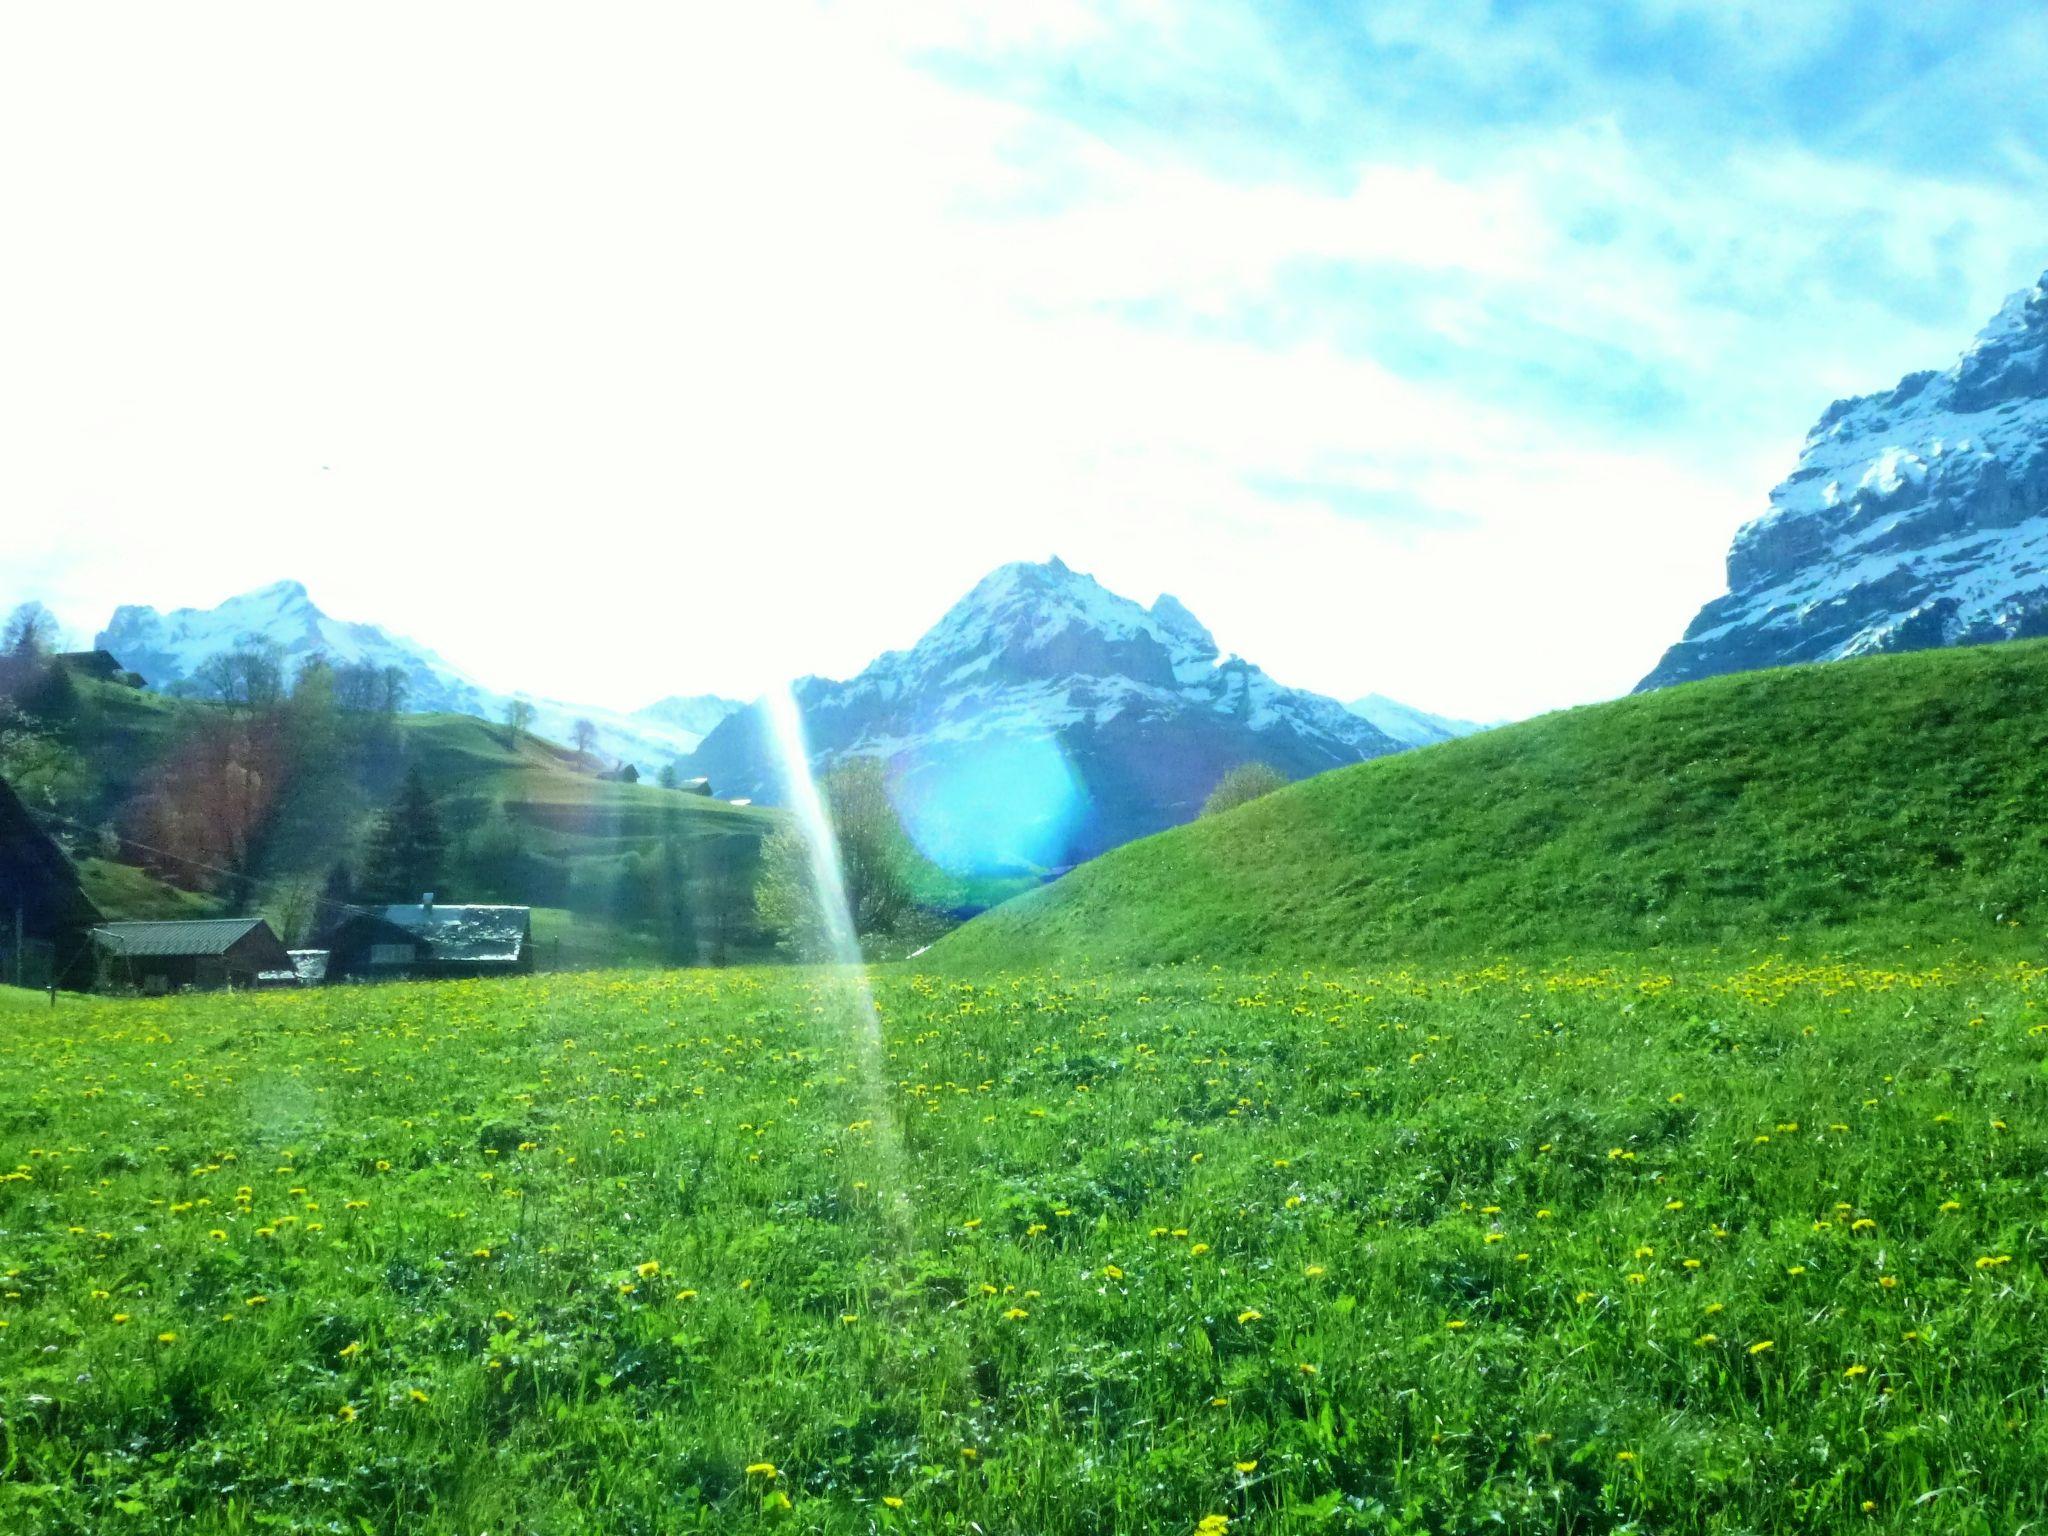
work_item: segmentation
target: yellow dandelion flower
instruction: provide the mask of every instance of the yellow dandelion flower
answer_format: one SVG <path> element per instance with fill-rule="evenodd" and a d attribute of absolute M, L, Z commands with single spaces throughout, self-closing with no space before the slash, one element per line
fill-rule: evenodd
<path fill-rule="evenodd" d="M 1256 1309 L 1246 1309 L 1239 1314 L 1237 1320 L 1240 1325 L 1262 1320 L 1263 1314 Z"/>
<path fill-rule="evenodd" d="M 1755 1357 L 1774 1349 L 1774 1340 L 1764 1339 L 1749 1346 L 1748 1353 Z"/>
<path fill-rule="evenodd" d="M 749 1477 L 760 1477 L 771 1481 L 779 1477 L 779 1469 L 772 1463 L 765 1460 L 746 1465 L 745 1475 Z"/>

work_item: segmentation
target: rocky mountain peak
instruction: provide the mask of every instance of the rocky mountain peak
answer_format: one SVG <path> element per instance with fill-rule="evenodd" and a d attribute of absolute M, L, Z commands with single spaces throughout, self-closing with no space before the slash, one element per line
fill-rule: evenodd
<path fill-rule="evenodd" d="M 289 674 L 316 655 L 338 665 L 354 664 L 396 669 L 407 678 L 407 707 L 420 712 L 450 711 L 497 719 L 512 696 L 489 689 L 423 645 L 372 624 L 337 620 L 316 606 L 303 582 L 287 579 L 229 597 L 211 609 L 181 608 L 166 612 L 147 605 L 121 605 L 94 641 L 162 691 L 189 692 L 202 665 L 218 653 L 253 644 L 275 646 Z M 558 740 L 569 740 L 576 720 L 588 718 L 598 727 L 598 748 L 603 755 L 633 761 L 647 774 L 694 749 L 709 730 L 737 704 L 702 696 L 664 701 L 637 715 L 559 701 L 534 699 L 536 733 Z"/>
<path fill-rule="evenodd" d="M 1708 604 L 1641 686 L 1652 687 L 1722 672 L 1868 653 L 1993 640 L 2048 632 L 2048 278 L 2013 295 L 1949 370 L 1912 372 L 1888 390 L 1836 402 L 1819 418 L 1791 475 L 1771 492 L 1769 509 L 1738 531 L 1728 557 L 1728 593 Z"/>
<path fill-rule="evenodd" d="M 1002 565 L 982 579 L 908 650 L 886 653 L 848 682 L 806 679 L 795 689 L 815 767 L 850 757 L 878 757 L 888 765 L 899 810 L 913 838 L 938 862 L 957 869 L 1057 867 L 1192 816 L 1226 771 L 1245 762 L 1263 761 L 1293 778 L 1400 749 L 1401 743 L 1330 698 L 1283 686 L 1238 657 L 1219 662 L 1214 637 L 1182 603 L 1166 595 L 1147 608 L 1055 559 Z M 730 792 L 773 804 L 787 789 L 772 733 L 758 705 L 721 722 L 685 766 Z"/>

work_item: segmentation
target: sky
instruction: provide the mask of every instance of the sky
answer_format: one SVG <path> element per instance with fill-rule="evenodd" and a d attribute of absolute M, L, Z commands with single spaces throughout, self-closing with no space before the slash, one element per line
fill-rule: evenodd
<path fill-rule="evenodd" d="M 1722 559 L 1828 402 L 1952 360 L 2005 296 L 2048 266 L 2048 17 L 2034 0 L 1637 0 L 1385 0 L 1340 5 L 1227 0 L 750 0 L 744 5 L 16 6 L 0 12 L 0 201 L 8 211 L 0 301 L 0 605 L 40 597 L 84 640 L 123 602 L 199 606 L 291 576 L 328 612 L 416 637 L 494 687 L 624 708 L 670 693 L 752 694 L 793 674 L 852 675 L 884 648 L 906 646 L 993 565 L 1056 555 L 1132 598 L 1174 592 L 1233 650 L 1288 684 L 1494 720 L 1626 692 L 1723 583 Z"/>

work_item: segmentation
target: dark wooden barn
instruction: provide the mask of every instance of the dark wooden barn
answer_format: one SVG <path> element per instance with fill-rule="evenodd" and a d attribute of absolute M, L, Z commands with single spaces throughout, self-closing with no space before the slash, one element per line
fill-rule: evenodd
<path fill-rule="evenodd" d="M 153 995 L 182 990 L 297 984 L 291 956 L 265 921 L 259 918 L 104 923 L 92 931 L 101 986 Z"/>
<path fill-rule="evenodd" d="M 81 989 L 90 984 L 89 935 L 101 916 L 86 895 L 67 856 L 37 824 L 10 785 L 0 779 L 0 982 L 25 986 L 57 985 Z"/>
<path fill-rule="evenodd" d="M 359 912 L 341 921 L 329 935 L 328 979 L 394 979 L 406 977 L 464 977 L 530 973 L 534 967 L 530 908 L 520 906 L 436 904 L 430 895 L 421 902 Z"/>

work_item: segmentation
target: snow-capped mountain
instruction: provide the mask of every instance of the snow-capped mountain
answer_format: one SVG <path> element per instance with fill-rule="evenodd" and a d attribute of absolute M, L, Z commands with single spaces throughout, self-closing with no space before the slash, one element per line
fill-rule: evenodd
<path fill-rule="evenodd" d="M 427 647 L 370 624 L 336 620 L 314 605 L 302 583 L 287 580 L 229 598 L 212 609 L 181 608 L 165 614 L 150 606 L 121 606 L 94 643 L 165 692 L 192 692 L 198 670 L 210 657 L 255 642 L 276 646 L 288 677 L 309 658 L 321 655 L 333 664 L 396 667 L 407 678 L 407 710 L 418 713 L 455 712 L 497 720 L 513 697 L 482 686 Z M 596 749 L 606 757 L 633 762 L 646 774 L 693 750 L 716 722 L 739 706 L 730 700 L 671 697 L 632 714 L 549 699 L 527 698 L 535 711 L 534 732 L 553 741 L 571 740 L 575 721 L 588 718 L 597 729 Z"/>
<path fill-rule="evenodd" d="M 1376 692 L 1353 701 L 1346 706 L 1352 713 L 1366 720 L 1387 735 L 1407 746 L 1423 746 L 1476 733 L 1487 728 L 1484 724 L 1434 714 L 1399 702 Z"/>
<path fill-rule="evenodd" d="M 1795 471 L 1771 493 L 1770 509 L 1737 532 L 1728 560 L 1729 592 L 1706 606 L 1640 687 L 1650 688 L 1718 673 L 1791 663 L 2048 634 L 2048 280 L 2010 298 L 1953 368 L 1911 374 L 1888 392 L 1835 402 L 1812 430 Z"/>
<path fill-rule="evenodd" d="M 794 689 L 814 767 L 870 755 L 886 762 L 896 805 L 913 837 L 935 859 L 953 869 L 1057 867 L 1192 817 L 1225 771 L 1246 761 L 1263 761 L 1296 778 L 1402 749 L 1404 743 L 1324 696 L 1284 687 L 1238 657 L 1221 658 L 1211 634 L 1177 599 L 1163 595 L 1148 609 L 1053 561 L 1004 565 L 983 580 L 908 651 L 887 652 L 849 682 L 806 677 Z M 786 794 L 782 760 L 766 709 L 758 703 L 719 724 L 683 768 L 709 777 L 720 793 L 777 802 Z"/>

